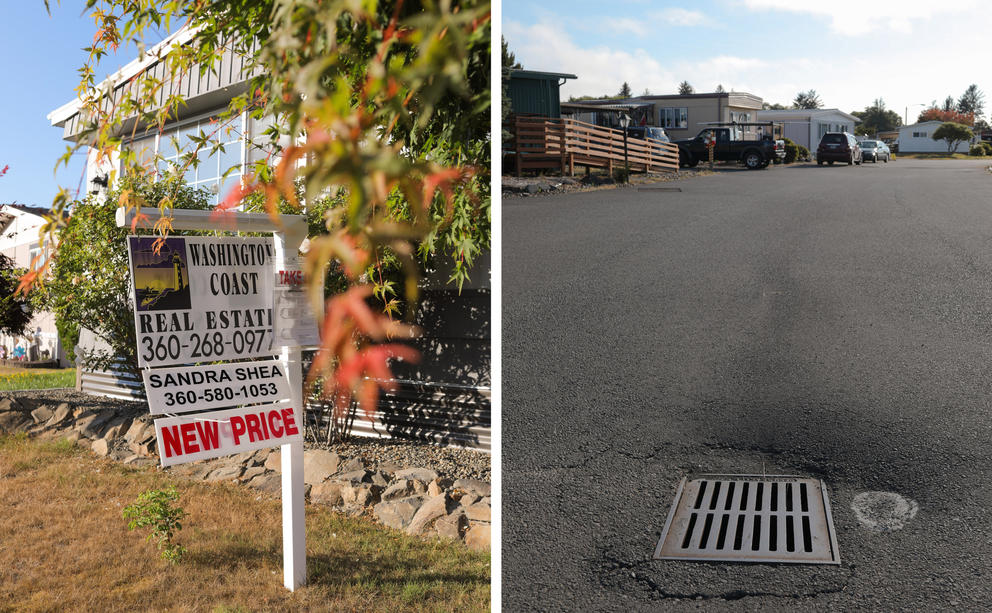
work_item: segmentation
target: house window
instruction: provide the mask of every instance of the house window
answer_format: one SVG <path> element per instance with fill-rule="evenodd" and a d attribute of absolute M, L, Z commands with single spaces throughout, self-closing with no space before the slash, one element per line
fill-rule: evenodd
<path fill-rule="evenodd" d="M 923 138 L 927 137 L 927 133 L 925 132 L 913 132 L 913 137 Z"/>
<path fill-rule="evenodd" d="M 659 126 L 667 128 L 688 128 L 687 108 L 659 108 Z"/>
<path fill-rule="evenodd" d="M 29 261 L 34 269 L 41 266 L 47 261 L 47 250 L 42 250 L 41 246 L 38 243 L 30 245 L 29 250 Z M 35 264 L 35 258 L 38 257 L 37 264 Z"/>
<path fill-rule="evenodd" d="M 138 162 L 149 168 L 153 162 L 156 154 L 160 155 L 156 171 L 160 177 L 168 172 L 182 170 L 185 181 L 191 186 L 208 190 L 212 195 L 209 201 L 216 205 L 233 186 L 240 182 L 246 159 L 246 139 L 243 119 L 240 115 L 228 120 L 219 120 L 214 117 L 205 117 L 184 122 L 168 128 L 160 134 L 155 133 L 137 138 L 127 144 L 127 148 L 135 153 Z M 189 161 L 183 156 L 198 148 L 193 138 L 199 139 L 202 133 L 208 140 L 200 146 L 195 160 Z"/>

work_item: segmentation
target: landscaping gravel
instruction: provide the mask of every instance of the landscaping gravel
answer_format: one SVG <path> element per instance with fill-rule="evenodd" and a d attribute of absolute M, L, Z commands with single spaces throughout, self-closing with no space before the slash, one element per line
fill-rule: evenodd
<path fill-rule="evenodd" d="M 397 464 L 403 467 L 421 467 L 433 469 L 441 476 L 453 479 L 468 478 L 491 482 L 491 456 L 487 453 L 473 450 L 441 447 L 425 442 L 355 437 L 349 441 L 326 445 L 305 444 L 307 448 L 326 448 L 347 459 L 360 458 L 366 466 L 373 470 L 387 464 Z M 0 392 L 0 398 L 28 398 L 52 404 L 67 402 L 75 406 L 85 406 L 100 409 L 112 409 L 118 412 L 133 412 L 135 416 L 148 414 L 147 404 L 139 401 L 129 401 L 90 395 L 68 388 L 60 389 Z"/>

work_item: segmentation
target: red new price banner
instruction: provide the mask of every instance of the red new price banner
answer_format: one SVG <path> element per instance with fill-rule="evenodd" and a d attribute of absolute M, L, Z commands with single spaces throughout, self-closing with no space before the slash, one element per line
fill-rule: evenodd
<path fill-rule="evenodd" d="M 173 417 L 155 420 L 158 450 L 162 467 L 228 455 L 295 442 L 302 442 L 302 427 L 299 412 L 289 403 L 272 404 Z"/>

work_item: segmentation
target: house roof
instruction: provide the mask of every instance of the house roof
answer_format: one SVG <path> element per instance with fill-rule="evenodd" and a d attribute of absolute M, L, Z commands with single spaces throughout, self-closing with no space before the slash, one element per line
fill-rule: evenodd
<path fill-rule="evenodd" d="M 928 120 L 930 121 L 920 122 L 915 124 L 905 125 L 898 128 L 900 131 L 905 129 L 916 128 L 923 126 L 928 126 L 936 124 L 942 124 L 946 122 L 938 120 Z"/>
<path fill-rule="evenodd" d="M 515 77 L 541 79 L 576 79 L 578 78 L 575 74 L 552 72 L 536 71 L 520 69 L 510 69 L 508 73 L 510 77 Z"/>
<path fill-rule="evenodd" d="M 856 123 L 861 121 L 855 116 L 835 108 L 824 109 L 820 109 L 785 109 L 781 110 L 771 109 L 763 109 L 758 111 L 759 117 L 777 118 L 786 119 L 810 119 L 827 115 L 841 115 L 850 120 Z"/>
<path fill-rule="evenodd" d="M 4 233 L 18 215 L 13 212 L 15 211 L 39 217 L 50 212 L 49 210 L 41 207 L 36 207 L 9 203 L 11 204 L 0 204 L 0 234 Z"/>
<path fill-rule="evenodd" d="M 96 88 L 105 92 L 111 92 L 117 85 L 137 75 L 150 66 L 161 60 L 173 46 L 181 45 L 190 41 L 196 30 L 184 27 L 167 37 L 142 56 L 130 62 L 99 83 Z M 63 126 L 66 121 L 74 115 L 78 113 L 82 105 L 82 101 L 78 96 L 49 113 L 47 117 L 53 126 Z"/>

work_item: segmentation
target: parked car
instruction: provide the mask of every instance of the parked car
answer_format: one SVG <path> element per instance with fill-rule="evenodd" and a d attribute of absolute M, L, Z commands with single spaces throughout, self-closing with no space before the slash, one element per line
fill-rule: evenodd
<path fill-rule="evenodd" d="M 664 142 L 672 142 L 663 128 L 654 126 L 629 126 L 627 130 L 628 137 L 639 139 L 652 139 Z"/>
<path fill-rule="evenodd" d="M 680 148 L 680 166 L 695 167 L 701 161 L 708 159 L 709 151 L 707 144 L 711 136 L 716 138 L 713 152 L 715 161 L 736 161 L 751 170 L 765 168 L 780 155 L 784 156 L 784 141 L 765 138 L 758 140 L 740 140 L 739 127 L 752 124 L 733 124 L 732 127 L 715 127 L 703 129 L 694 139 L 682 139 L 675 142 Z"/>
<path fill-rule="evenodd" d="M 882 158 L 886 164 L 889 160 L 891 155 L 889 148 L 884 142 L 877 140 L 865 140 L 860 143 L 862 153 L 862 157 L 865 162 L 870 159 L 873 163 L 877 163 Z"/>
<path fill-rule="evenodd" d="M 817 164 L 821 165 L 825 162 L 832 166 L 836 162 L 845 162 L 849 165 L 862 163 L 862 151 L 856 138 L 851 134 L 844 132 L 828 132 L 823 135 L 817 149 Z"/>

